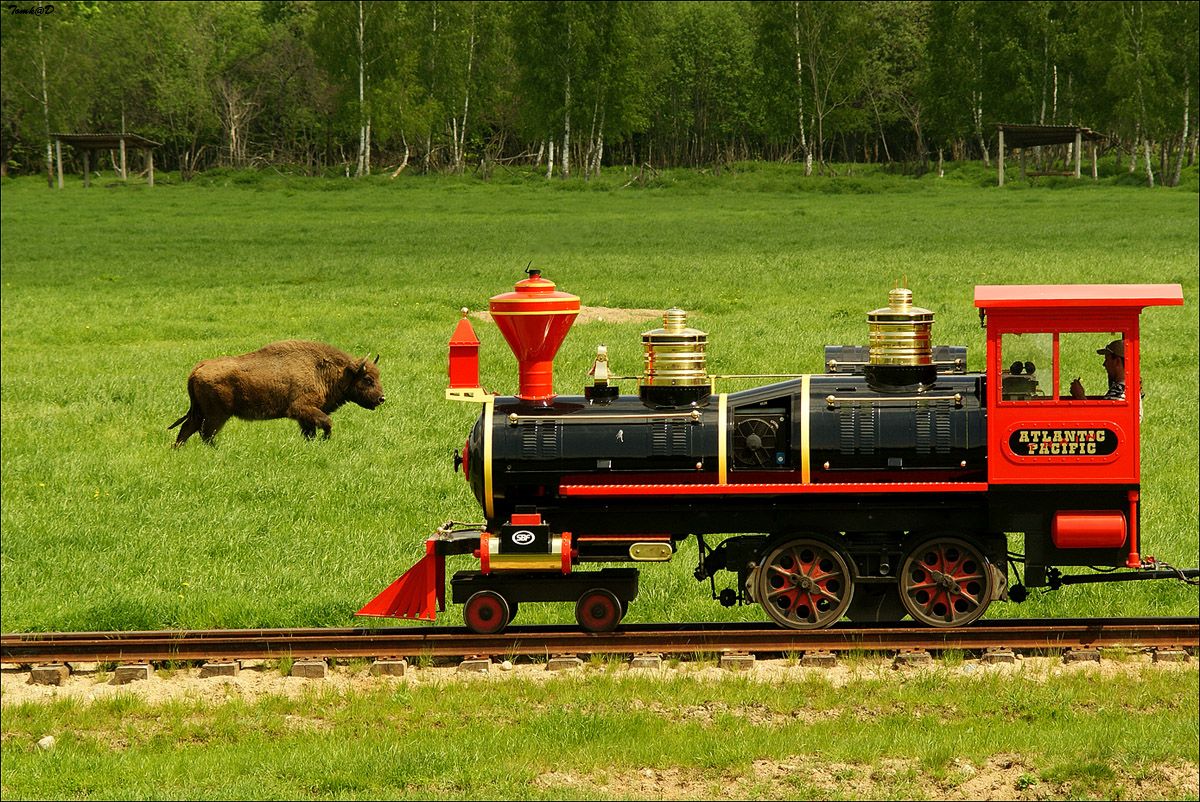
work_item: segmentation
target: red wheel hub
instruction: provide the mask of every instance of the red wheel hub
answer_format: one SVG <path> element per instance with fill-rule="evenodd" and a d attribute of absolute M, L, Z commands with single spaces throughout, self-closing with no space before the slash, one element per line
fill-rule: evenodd
<path fill-rule="evenodd" d="M 510 619 L 509 605 L 503 597 L 493 591 L 479 591 L 471 596 L 464 606 L 464 620 L 467 628 L 478 634 L 495 634 L 504 629 Z"/>

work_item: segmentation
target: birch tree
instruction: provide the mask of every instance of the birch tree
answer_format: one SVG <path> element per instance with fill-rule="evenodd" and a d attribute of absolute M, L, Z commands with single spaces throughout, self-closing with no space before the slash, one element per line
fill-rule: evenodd
<path fill-rule="evenodd" d="M 570 178 L 573 118 L 577 112 L 573 87 L 582 49 L 589 35 L 584 4 L 552 0 L 542 2 L 533 1 L 516 3 L 513 12 L 513 35 L 515 51 L 521 54 L 518 64 L 518 87 L 526 105 L 522 122 L 531 139 L 547 134 L 551 141 L 561 136 L 561 144 L 550 152 L 547 176 L 552 175 L 555 149 L 560 163 L 560 176 L 564 179 Z"/>
<path fill-rule="evenodd" d="M 1195 149 L 1196 127 L 1191 120 L 1197 109 L 1196 98 L 1197 71 L 1196 54 L 1200 48 L 1200 4 L 1176 0 L 1169 4 L 1169 12 L 1161 15 L 1165 41 L 1164 53 L 1167 57 L 1166 72 L 1171 79 L 1174 89 L 1170 94 L 1173 100 L 1175 123 L 1178 127 L 1178 137 L 1171 137 L 1176 147 L 1173 165 L 1163 182 L 1170 186 L 1178 186 L 1186 156 L 1190 149 L 1194 157 Z M 1166 113 L 1169 121 L 1171 114 L 1169 109 Z"/>
<path fill-rule="evenodd" d="M 760 81 L 756 70 L 753 21 L 747 8 L 732 4 L 687 3 L 673 8 L 663 30 L 667 45 L 664 59 L 666 66 L 660 77 L 660 85 L 656 92 L 662 105 L 655 134 L 662 142 L 663 152 L 671 154 L 668 163 L 709 164 L 744 153 L 744 146 L 755 116 L 752 94 Z"/>
<path fill-rule="evenodd" d="M 768 0 L 754 4 L 756 19 L 756 56 L 762 71 L 762 82 L 758 90 L 767 122 L 775 131 L 795 141 L 804 164 L 804 175 L 812 175 L 813 159 L 810 131 L 812 123 L 810 91 L 806 63 L 800 0 Z"/>
<path fill-rule="evenodd" d="M 236 168 L 249 164 L 249 140 L 252 123 L 262 108 L 262 96 L 267 86 L 260 79 L 260 62 L 265 59 L 266 30 L 256 7 L 243 3 L 205 3 L 207 13 L 203 18 L 208 41 L 211 45 L 211 74 L 213 78 L 213 96 L 225 135 L 228 162 Z"/>
<path fill-rule="evenodd" d="M 54 5 L 38 1 L 29 6 L 35 13 L 13 14 L 4 12 L 4 24 L 0 28 L 3 45 L 3 66 L 0 77 L 3 87 L 3 109 L 7 134 L 5 166 L 16 144 L 13 137 L 28 145 L 30 162 L 35 148 L 44 151 L 43 164 L 49 185 L 54 186 L 55 157 L 51 133 L 61 128 L 71 128 L 76 120 L 86 119 L 88 109 L 78 82 L 74 80 L 76 67 L 88 65 L 75 53 L 85 19 L 78 8 L 65 4 Z"/>
<path fill-rule="evenodd" d="M 369 174 L 372 166 L 371 148 L 372 138 L 372 105 L 377 99 L 377 83 L 385 83 L 396 63 L 395 49 L 401 46 L 397 32 L 397 20 L 404 10 L 402 4 L 373 0 L 332 0 L 317 4 L 312 36 L 313 46 L 321 63 L 343 90 L 342 112 L 353 123 L 356 142 L 355 176 L 361 177 Z"/>
<path fill-rule="evenodd" d="M 1155 24 L 1155 14 L 1162 6 L 1151 3 L 1123 1 L 1105 5 L 1104 13 L 1108 16 L 1108 30 L 1113 37 L 1108 76 L 1109 85 L 1117 98 L 1116 109 L 1126 121 L 1125 132 L 1128 136 L 1128 121 L 1132 121 L 1133 128 L 1130 152 L 1132 166 L 1138 157 L 1142 157 L 1148 185 L 1154 186 L 1154 175 L 1151 151 L 1151 140 L 1160 125 L 1157 116 L 1163 80 L 1159 73 L 1162 68 L 1162 28 Z"/>
<path fill-rule="evenodd" d="M 646 81 L 644 77 L 645 37 L 653 25 L 648 13 L 651 8 L 647 3 L 613 0 L 609 2 L 591 4 L 576 23 L 584 26 L 583 33 L 575 26 L 578 72 L 575 94 L 581 99 L 582 115 L 589 127 L 583 155 L 584 179 L 599 174 L 605 151 L 605 143 L 615 137 L 624 137 L 645 120 Z"/>
<path fill-rule="evenodd" d="M 858 43 L 861 39 L 857 5 L 804 0 L 794 3 L 797 37 L 797 63 L 803 58 L 803 65 L 811 94 L 816 148 L 819 160 L 823 167 L 827 164 L 826 127 L 831 114 L 853 102 L 858 96 L 860 71 Z"/>

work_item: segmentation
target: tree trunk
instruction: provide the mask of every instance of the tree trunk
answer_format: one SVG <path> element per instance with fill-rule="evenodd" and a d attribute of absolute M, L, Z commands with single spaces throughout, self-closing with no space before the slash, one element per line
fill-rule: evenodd
<path fill-rule="evenodd" d="M 459 127 L 456 149 L 456 171 L 461 175 L 464 167 L 465 140 L 467 127 L 474 48 L 476 39 L 474 12 L 474 7 L 472 7 L 472 20 L 469 33 L 468 56 L 461 125 Z"/>
<path fill-rule="evenodd" d="M 972 112 L 972 120 L 975 134 L 985 166 L 990 168 L 990 157 L 986 139 L 983 133 L 982 121 L 983 117 L 983 94 L 978 84 L 983 79 L 982 70 L 982 38 L 973 21 L 970 34 L 976 49 L 976 60 L 972 66 L 972 79 L 974 83 L 971 90 Z"/>
<path fill-rule="evenodd" d="M 356 33 L 356 41 L 358 48 L 358 111 L 360 123 L 359 130 L 359 143 L 356 176 L 361 177 L 369 174 L 370 162 L 369 146 L 370 130 L 370 120 L 365 111 L 365 84 L 366 80 L 365 49 L 365 31 L 364 0 L 358 0 L 357 6 L 358 14 L 358 23 Z"/>
<path fill-rule="evenodd" d="M 48 185 L 51 189 L 54 185 L 53 146 L 50 127 L 46 47 L 42 17 L 39 13 L 37 17 L 37 23 L 39 44 L 39 61 L 41 85 L 41 102 L 43 114 L 44 132 L 46 139 L 46 168 Z"/>
<path fill-rule="evenodd" d="M 1148 186 L 1154 188 L 1154 177 L 1151 158 L 1151 145 L 1148 137 L 1143 140 L 1144 157 Z"/>
<path fill-rule="evenodd" d="M 589 182 L 591 175 L 591 171 L 596 143 L 596 138 L 599 104 L 598 97 L 593 104 L 593 113 L 591 119 L 591 127 L 588 139 L 586 151 L 583 159 L 584 167 L 584 180 Z"/>
<path fill-rule="evenodd" d="M 407 166 L 409 160 L 410 150 L 406 138 L 402 136 L 402 140 L 404 147 L 404 154 L 401 162 L 394 172 L 389 176 L 393 179 L 397 178 L 400 174 Z"/>
<path fill-rule="evenodd" d="M 371 133 L 372 123 L 371 118 L 368 114 L 365 125 L 364 146 L 364 159 L 363 157 L 364 174 L 369 176 L 371 167 Z"/>
<path fill-rule="evenodd" d="M 805 176 L 811 176 L 813 163 L 811 149 L 806 134 L 804 117 L 803 78 L 803 64 L 800 40 L 800 0 L 793 0 L 793 37 L 796 59 L 796 72 L 798 107 L 798 123 L 801 148 L 805 158 Z"/>
<path fill-rule="evenodd" d="M 226 79 L 221 79 L 216 86 L 220 98 L 220 115 L 228 137 L 229 159 L 231 166 L 243 167 L 248 161 L 246 131 L 254 115 L 255 101 L 245 97 L 241 89 Z M 124 132 L 124 122 L 121 131 Z"/>
<path fill-rule="evenodd" d="M 1185 71 L 1184 90 L 1184 108 L 1182 132 L 1179 142 L 1179 148 L 1173 171 L 1170 180 L 1169 185 L 1173 187 L 1179 185 L 1185 153 L 1188 146 L 1190 114 L 1190 72 Z"/>
<path fill-rule="evenodd" d="M 570 148 L 571 126 L 571 99 L 570 74 L 568 70 L 565 83 L 565 97 L 564 128 L 563 143 L 561 151 L 562 166 L 561 167 L 561 177 L 568 180 L 570 176 Z"/>
<path fill-rule="evenodd" d="M 990 168 L 990 157 L 987 142 L 984 136 L 982 122 L 983 117 L 982 100 L 982 92 L 974 92 L 973 113 L 973 118 L 974 128 L 978 144 L 986 167 Z"/>
<path fill-rule="evenodd" d="M 1044 126 L 1047 107 L 1048 81 L 1049 59 L 1048 34 L 1043 31 L 1043 72 L 1041 94 L 1041 100 L 1039 116 L 1039 124 Z"/>
<path fill-rule="evenodd" d="M 602 117 L 601 130 L 597 135 L 596 143 L 593 155 L 593 160 L 592 171 L 595 176 L 599 177 L 604 148 L 603 123 Z"/>

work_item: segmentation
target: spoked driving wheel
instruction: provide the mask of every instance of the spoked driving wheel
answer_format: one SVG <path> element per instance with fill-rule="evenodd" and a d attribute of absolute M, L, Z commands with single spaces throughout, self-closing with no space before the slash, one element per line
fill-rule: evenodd
<path fill-rule="evenodd" d="M 816 629 L 830 626 L 842 617 L 850 603 L 854 588 L 848 562 L 837 548 L 820 540 L 802 538 L 786 542 L 770 551 L 758 570 L 755 596 L 771 618 L 784 627 L 794 629 Z"/>
<path fill-rule="evenodd" d="M 992 599 L 989 562 L 978 548 L 961 539 L 944 537 L 926 541 L 913 550 L 904 561 L 900 576 L 901 601 L 915 621 L 937 627 L 965 626 L 982 616 Z"/>
<path fill-rule="evenodd" d="M 493 591 L 484 591 L 475 592 L 466 602 L 464 606 L 464 620 L 468 629 L 477 634 L 496 634 L 503 630 L 510 620 L 510 608 L 504 597 Z"/>

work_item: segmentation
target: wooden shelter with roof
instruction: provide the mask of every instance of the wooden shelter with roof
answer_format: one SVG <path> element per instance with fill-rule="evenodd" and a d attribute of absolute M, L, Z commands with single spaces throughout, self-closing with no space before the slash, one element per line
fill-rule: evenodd
<path fill-rule="evenodd" d="M 84 185 L 89 188 L 93 152 L 107 150 L 119 150 L 119 172 L 122 181 L 127 179 L 126 155 L 128 147 L 139 148 L 142 152 L 149 186 L 154 186 L 154 173 L 153 148 L 162 144 L 136 134 L 128 133 L 105 133 L 83 134 L 54 133 L 57 174 L 57 187 L 63 189 L 62 145 L 65 143 L 82 152 Z"/>
<path fill-rule="evenodd" d="M 1081 175 L 1081 158 L 1082 144 L 1084 140 L 1091 143 L 1092 178 L 1097 180 L 1097 141 L 1104 139 L 1103 135 L 1093 131 L 1089 128 L 1070 125 L 1022 125 L 1001 123 L 997 125 L 999 143 L 998 174 L 998 186 L 1004 186 L 1006 146 L 1021 151 L 1021 175 L 1023 179 L 1026 175 L 1026 150 L 1031 147 L 1066 144 L 1074 143 L 1074 164 L 1073 178 L 1079 179 Z M 1061 175 L 1071 175 L 1071 173 L 1053 173 Z"/>

